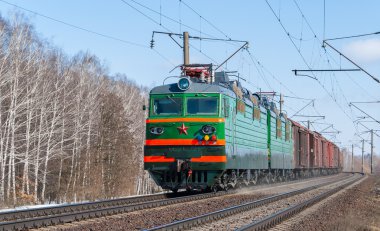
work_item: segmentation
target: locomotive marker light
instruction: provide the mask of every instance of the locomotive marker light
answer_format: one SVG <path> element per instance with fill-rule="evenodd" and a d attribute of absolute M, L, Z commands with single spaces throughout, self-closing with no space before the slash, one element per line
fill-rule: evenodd
<path fill-rule="evenodd" d="M 205 141 L 208 141 L 210 139 L 209 135 L 205 135 L 204 138 Z"/>
<path fill-rule="evenodd" d="M 189 89 L 190 85 L 190 79 L 186 77 L 181 77 L 183 78 L 180 78 L 177 84 L 178 88 L 183 91 L 187 91 L 185 90 Z"/>
<path fill-rule="evenodd" d="M 212 126 L 208 125 L 204 125 L 202 128 L 202 132 L 207 135 L 209 135 L 215 132 L 216 130 L 216 128 Z"/>
<path fill-rule="evenodd" d="M 151 133 L 154 134 L 159 135 L 163 134 L 164 130 L 164 128 L 160 127 L 151 127 L 150 130 Z"/>

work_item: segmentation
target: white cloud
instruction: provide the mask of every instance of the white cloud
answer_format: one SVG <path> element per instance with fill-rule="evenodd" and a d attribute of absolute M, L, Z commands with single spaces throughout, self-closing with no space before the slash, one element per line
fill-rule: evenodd
<path fill-rule="evenodd" d="M 361 62 L 372 63 L 370 62 L 380 61 L 380 39 L 368 39 L 364 40 L 361 40 L 352 42 L 348 44 L 343 47 L 343 53 L 354 60 Z"/>

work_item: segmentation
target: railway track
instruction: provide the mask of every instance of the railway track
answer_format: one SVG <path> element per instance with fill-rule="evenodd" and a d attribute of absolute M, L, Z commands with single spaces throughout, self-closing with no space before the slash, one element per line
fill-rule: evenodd
<path fill-rule="evenodd" d="M 271 228 L 279 224 L 289 218 L 301 212 L 305 209 L 319 202 L 328 197 L 359 180 L 360 178 L 356 179 L 348 182 L 344 184 L 332 189 L 320 194 L 317 196 L 310 199 L 294 205 L 287 208 L 269 216 L 265 217 L 265 218 L 247 225 L 240 228 L 235 231 L 247 231 L 266 230 Z"/>
<path fill-rule="evenodd" d="M 139 210 L 174 204 L 220 196 L 232 193 L 232 191 L 228 192 L 221 191 L 223 192 L 211 193 L 196 193 L 193 195 L 183 192 L 176 194 L 170 193 L 145 196 L 133 197 L 116 199 L 82 203 L 56 206 L 52 207 L 31 209 L 18 210 L 0 213 L 0 230 L 19 230 L 32 228 L 36 228 L 54 225 L 87 219 L 94 218 L 121 213 L 131 212 Z"/>
<path fill-rule="evenodd" d="M 154 228 L 146 229 L 147 231 L 166 230 L 184 230 L 194 228 L 194 230 L 202 230 L 201 225 L 210 224 L 202 229 L 206 230 L 211 230 L 213 229 L 218 230 L 218 228 L 230 229 L 232 227 L 226 227 L 227 222 L 220 227 L 214 226 L 210 223 L 221 220 L 233 215 L 236 216 L 247 211 L 257 208 L 279 201 L 306 193 L 326 186 L 330 186 L 338 183 L 339 182 L 345 182 L 338 187 L 336 187 L 332 190 L 329 190 L 327 194 L 323 193 L 323 196 L 314 196 L 313 202 L 305 203 L 309 206 L 318 201 L 340 190 L 350 184 L 361 178 L 358 175 L 353 177 L 350 177 L 342 181 L 341 179 L 312 186 L 268 197 L 240 205 L 231 207 L 217 211 L 194 217 L 155 227 Z M 284 212 L 277 216 L 269 217 L 265 217 L 265 221 L 260 219 L 253 224 L 247 225 L 241 230 L 261 230 L 270 227 L 276 223 L 288 217 L 306 206 L 303 204 L 298 207 L 292 206 L 288 206 L 291 212 L 290 213 Z"/>
<path fill-rule="evenodd" d="M 19 210 L 4 212 L 0 212 L 0 230 L 18 230 L 43 227 L 61 224 L 88 219 L 102 217 L 116 214 L 132 212 L 134 211 L 153 208 L 204 199 L 221 196 L 234 193 L 236 191 L 230 191 L 226 192 L 222 191 L 217 193 L 198 193 L 191 195 L 185 192 L 181 192 L 177 194 L 172 193 L 133 197 L 115 199 L 92 202 L 62 205 L 58 206 L 41 208 Z M 254 187 L 257 189 L 269 187 L 275 187 L 285 185 L 299 184 L 303 182 L 309 182 L 308 178 L 301 180 L 297 180 L 286 183 L 283 182 L 271 185 L 263 185 Z M 317 179 L 315 177 L 312 181 Z"/>

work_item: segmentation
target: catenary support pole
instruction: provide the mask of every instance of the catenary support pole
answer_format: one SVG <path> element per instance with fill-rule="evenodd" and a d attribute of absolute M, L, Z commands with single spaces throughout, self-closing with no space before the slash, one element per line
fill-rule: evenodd
<path fill-rule="evenodd" d="M 362 164 L 361 173 L 364 173 L 364 138 L 362 141 Z"/>
<path fill-rule="evenodd" d="M 184 61 L 184 65 L 188 65 L 189 63 L 189 36 L 188 32 L 183 32 L 183 49 Z"/>
<path fill-rule="evenodd" d="M 371 133 L 371 155 L 370 166 L 371 164 L 370 169 L 372 175 L 373 172 L 373 132 L 374 132 L 372 128 Z"/>
<path fill-rule="evenodd" d="M 353 173 L 354 171 L 354 146 L 352 143 L 352 164 L 351 162 L 352 167 L 351 168 Z"/>

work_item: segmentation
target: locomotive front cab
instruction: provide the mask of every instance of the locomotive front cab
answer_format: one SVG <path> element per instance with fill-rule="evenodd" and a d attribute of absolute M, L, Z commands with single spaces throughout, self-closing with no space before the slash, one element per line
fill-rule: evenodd
<path fill-rule="evenodd" d="M 177 89 L 174 84 L 161 86 L 152 90 L 150 95 L 149 116 L 146 122 L 146 139 L 144 151 L 144 169 L 148 170 L 155 182 L 164 189 L 169 189 L 173 191 L 180 189 L 205 189 L 212 186 L 217 179 L 225 168 L 226 162 L 224 120 L 221 116 L 221 93 L 199 92 L 206 84 L 194 83 L 189 90 L 182 92 L 178 92 L 172 89 Z"/>

